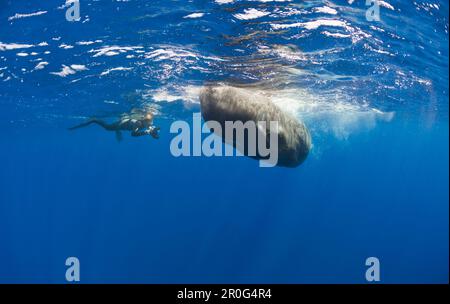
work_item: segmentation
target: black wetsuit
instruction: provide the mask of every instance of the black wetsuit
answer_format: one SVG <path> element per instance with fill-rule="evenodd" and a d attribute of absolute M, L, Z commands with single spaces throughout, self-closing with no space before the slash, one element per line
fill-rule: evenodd
<path fill-rule="evenodd" d="M 101 125 L 100 126 L 109 131 L 115 131 L 118 139 L 121 139 L 120 131 L 131 131 L 131 135 L 136 137 L 139 136 L 150 135 L 155 138 L 159 138 L 158 132 L 159 128 L 152 126 L 152 119 L 142 119 L 142 120 L 130 118 L 124 118 L 116 122 L 110 124 L 98 119 L 92 119 L 86 122 L 76 126 L 69 128 L 69 130 L 73 130 L 84 127 L 93 124 Z"/>

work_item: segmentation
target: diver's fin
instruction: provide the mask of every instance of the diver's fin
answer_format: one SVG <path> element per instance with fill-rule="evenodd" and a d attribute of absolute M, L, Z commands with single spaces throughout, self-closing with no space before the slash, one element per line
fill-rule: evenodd
<path fill-rule="evenodd" d="M 115 133 L 117 141 L 120 142 L 121 142 L 123 138 L 122 133 L 121 131 L 117 130 Z"/>

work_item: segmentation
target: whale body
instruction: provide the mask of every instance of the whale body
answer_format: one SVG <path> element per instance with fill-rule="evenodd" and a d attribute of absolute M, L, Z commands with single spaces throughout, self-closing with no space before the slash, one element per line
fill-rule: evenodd
<path fill-rule="evenodd" d="M 288 167 L 297 167 L 306 159 L 311 147 L 311 136 L 306 126 L 291 115 L 282 111 L 281 109 L 271 102 L 269 98 L 252 88 L 244 88 L 227 85 L 215 84 L 204 85 L 200 93 L 201 111 L 205 121 L 218 121 L 224 130 L 226 121 L 234 122 L 238 121 L 245 122 L 252 121 L 256 123 L 263 121 L 269 125 L 270 121 L 278 121 L 278 159 L 277 166 Z M 257 159 L 261 159 L 260 155 L 252 156 Z M 245 151 L 241 151 L 244 155 L 248 155 Z M 232 143 L 236 148 L 236 142 Z M 270 142 L 266 139 L 266 143 Z"/>

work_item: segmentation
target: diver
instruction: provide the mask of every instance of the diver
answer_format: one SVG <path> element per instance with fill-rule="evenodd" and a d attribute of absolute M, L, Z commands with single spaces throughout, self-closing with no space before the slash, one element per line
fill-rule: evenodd
<path fill-rule="evenodd" d="M 73 127 L 69 128 L 69 130 L 73 130 L 88 126 L 92 124 L 96 124 L 102 127 L 106 130 L 111 131 L 115 131 L 117 140 L 120 141 L 122 140 L 122 135 L 121 131 L 131 131 L 131 135 L 135 137 L 149 135 L 156 139 L 160 138 L 158 132 L 161 128 L 153 126 L 153 121 L 154 115 L 150 112 L 139 112 L 134 110 L 130 113 L 122 114 L 119 120 L 112 123 L 108 123 L 102 120 L 95 118 L 93 118 L 83 123 Z"/>

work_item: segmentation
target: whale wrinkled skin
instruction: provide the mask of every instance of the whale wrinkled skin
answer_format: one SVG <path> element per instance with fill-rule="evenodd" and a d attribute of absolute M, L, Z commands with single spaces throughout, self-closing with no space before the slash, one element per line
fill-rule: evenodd
<path fill-rule="evenodd" d="M 278 121 L 278 166 L 295 168 L 305 161 L 311 148 L 311 136 L 306 126 L 291 115 L 282 111 L 279 107 L 272 103 L 268 97 L 253 88 L 237 87 L 228 85 L 216 84 L 208 84 L 203 87 L 200 93 L 201 110 L 204 121 L 218 121 L 224 130 L 225 128 L 225 122 L 229 121 L 233 122 L 240 121 L 244 123 L 248 121 L 258 122 L 265 121 L 268 126 L 270 121 Z M 261 159 L 257 154 L 254 158 Z M 246 151 L 241 151 L 245 155 L 247 155 Z"/>

